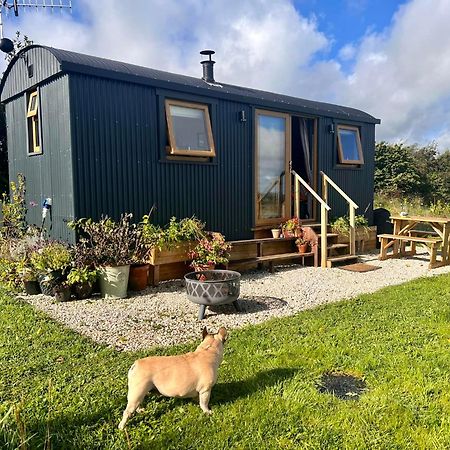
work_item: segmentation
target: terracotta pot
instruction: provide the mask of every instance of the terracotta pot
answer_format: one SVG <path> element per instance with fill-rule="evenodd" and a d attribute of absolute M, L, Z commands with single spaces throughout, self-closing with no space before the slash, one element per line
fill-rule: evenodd
<path fill-rule="evenodd" d="M 209 270 L 214 270 L 215 268 L 215 264 L 199 264 L 197 265 L 192 265 L 193 268 L 195 272 L 201 272 Z M 203 275 L 198 273 L 197 278 L 200 281 L 205 281 L 206 277 Z"/>
<path fill-rule="evenodd" d="M 133 291 L 141 291 L 147 288 L 148 280 L 149 264 L 137 264 L 131 266 L 130 269 L 128 284 L 129 289 Z"/>
<path fill-rule="evenodd" d="M 271 230 L 273 238 L 280 238 L 281 230 L 279 229 L 273 229 Z"/>
<path fill-rule="evenodd" d="M 25 292 L 29 295 L 36 295 L 41 293 L 41 289 L 40 288 L 39 283 L 37 280 L 33 280 L 31 281 L 24 281 L 24 286 Z"/>
<path fill-rule="evenodd" d="M 300 253 L 306 253 L 308 252 L 308 248 L 309 244 L 307 243 L 303 243 L 305 244 L 298 244 L 297 246 L 299 254 Z"/>
<path fill-rule="evenodd" d="M 284 238 L 290 238 L 295 237 L 294 235 L 294 231 L 288 230 L 284 230 L 283 233 Z"/>

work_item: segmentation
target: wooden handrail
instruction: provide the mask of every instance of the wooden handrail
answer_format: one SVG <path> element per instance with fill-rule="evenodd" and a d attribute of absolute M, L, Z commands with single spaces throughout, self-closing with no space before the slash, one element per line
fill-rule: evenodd
<path fill-rule="evenodd" d="M 326 268 L 327 266 L 327 239 L 328 217 L 328 212 L 331 208 L 330 207 L 325 200 L 321 198 L 307 182 L 299 175 L 295 171 L 291 169 L 291 173 L 294 177 L 295 181 L 295 195 L 296 201 L 295 208 L 297 217 L 299 217 L 299 210 L 298 206 L 300 199 L 299 184 L 302 184 L 310 193 L 321 205 L 321 267 Z"/>
<path fill-rule="evenodd" d="M 325 180 L 346 200 L 352 207 L 356 209 L 359 207 L 342 189 L 329 177 L 322 171 L 320 173 Z"/>
<path fill-rule="evenodd" d="M 355 216 L 355 212 L 358 206 L 336 183 L 322 171 L 320 173 L 322 177 L 322 194 L 325 201 L 328 201 L 328 184 L 332 186 L 348 203 L 349 207 L 349 218 L 350 228 L 349 233 L 350 251 L 349 255 L 356 255 L 356 249 Z"/>
<path fill-rule="evenodd" d="M 291 170 L 292 175 L 311 193 L 316 200 L 320 202 L 320 204 L 324 206 L 328 211 L 331 209 L 329 205 L 314 191 L 308 183 L 293 170 Z"/>

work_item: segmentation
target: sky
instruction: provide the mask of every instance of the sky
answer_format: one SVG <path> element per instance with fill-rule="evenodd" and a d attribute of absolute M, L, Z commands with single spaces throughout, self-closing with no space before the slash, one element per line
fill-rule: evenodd
<path fill-rule="evenodd" d="M 158 0 L 73 0 L 71 14 L 39 9 L 23 10 L 17 19 L 13 14 L 3 14 L 4 35 L 12 38 L 18 29 L 36 43 L 118 60 L 201 78 L 200 49 L 215 49 L 215 77 L 216 81 L 349 106 L 365 111 L 383 121 L 376 129 L 376 140 L 425 145 L 435 140 L 441 152 L 450 147 L 450 0 Z"/>

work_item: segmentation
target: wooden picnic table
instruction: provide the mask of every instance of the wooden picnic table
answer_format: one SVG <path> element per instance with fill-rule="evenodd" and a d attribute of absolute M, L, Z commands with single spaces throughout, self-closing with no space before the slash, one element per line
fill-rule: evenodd
<path fill-rule="evenodd" d="M 393 224 L 393 234 L 382 234 L 378 235 L 381 244 L 379 260 L 382 260 L 391 257 L 398 257 L 408 255 L 414 255 L 416 252 L 416 244 L 420 243 L 424 245 L 430 255 L 430 262 L 429 267 L 432 268 L 450 264 L 450 217 L 410 216 L 393 215 L 390 218 Z M 433 231 L 423 230 L 423 225 L 428 225 Z M 437 261 L 437 255 L 439 248 L 441 259 Z M 410 250 L 406 252 L 406 245 L 410 243 Z M 392 253 L 388 254 L 388 249 L 392 249 Z"/>

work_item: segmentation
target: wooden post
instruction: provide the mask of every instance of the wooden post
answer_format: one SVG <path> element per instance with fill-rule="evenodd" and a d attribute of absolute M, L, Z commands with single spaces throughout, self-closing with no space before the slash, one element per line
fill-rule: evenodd
<path fill-rule="evenodd" d="M 355 209 L 353 206 L 349 205 L 350 221 L 350 233 L 349 237 L 350 243 L 350 255 L 356 255 L 355 233 Z"/>
<path fill-rule="evenodd" d="M 294 178 L 295 182 L 295 200 L 294 211 L 295 217 L 301 218 L 300 217 L 300 206 L 299 208 L 300 202 L 300 181 L 296 178 Z"/>
<path fill-rule="evenodd" d="M 328 212 L 324 204 L 321 204 L 321 267 L 326 269 L 327 265 L 327 232 L 328 216 Z"/>

